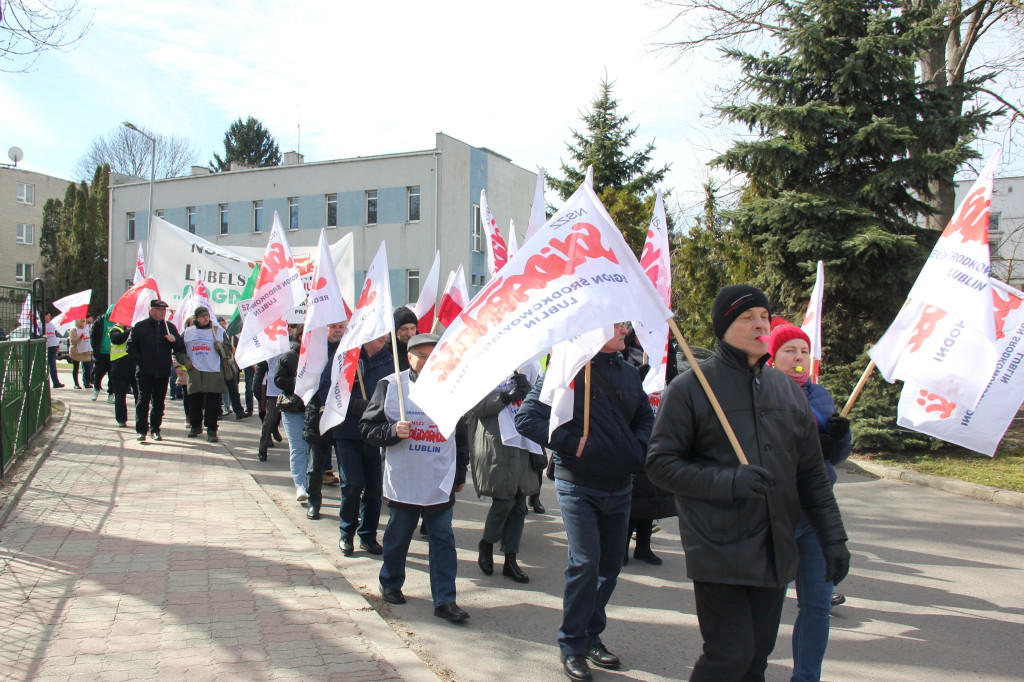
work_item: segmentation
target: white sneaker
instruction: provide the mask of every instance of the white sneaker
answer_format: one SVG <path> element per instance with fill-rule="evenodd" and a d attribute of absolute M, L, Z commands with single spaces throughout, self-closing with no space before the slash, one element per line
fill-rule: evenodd
<path fill-rule="evenodd" d="M 304 486 L 296 486 L 296 501 L 303 502 L 307 500 L 307 492 Z"/>
<path fill-rule="evenodd" d="M 99 390 L 95 389 L 93 392 L 91 397 L 91 401 L 97 401 L 99 394 Z"/>
<path fill-rule="evenodd" d="M 111 404 L 114 404 L 115 400 L 113 394 L 108 394 L 107 398 L 107 402 Z"/>

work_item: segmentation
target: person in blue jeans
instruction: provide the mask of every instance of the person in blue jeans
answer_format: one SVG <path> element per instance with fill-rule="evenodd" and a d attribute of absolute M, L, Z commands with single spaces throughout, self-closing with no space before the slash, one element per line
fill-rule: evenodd
<path fill-rule="evenodd" d="M 818 539 L 807 519 L 802 516 L 795 532 L 799 559 L 796 587 L 798 602 L 798 613 L 792 637 L 792 647 L 794 666 L 792 682 L 812 682 L 820 679 L 822 664 L 828 643 L 834 583 L 825 580 L 826 562 Z M 848 420 L 836 414 L 833 400 L 827 389 L 810 381 L 811 358 L 809 337 L 799 328 L 781 319 L 773 320 L 773 328 L 769 340 L 770 363 L 777 369 L 785 373 L 800 385 L 807 396 L 816 423 L 826 470 L 830 484 L 834 485 L 837 478 L 834 466 L 847 458 L 851 451 L 851 439 Z"/>
<path fill-rule="evenodd" d="M 397 376 L 391 373 L 379 381 L 359 423 L 361 433 L 368 445 L 385 449 L 383 495 L 389 505 L 390 517 L 383 538 L 383 564 L 379 575 L 382 598 L 389 604 L 403 604 L 406 600 L 402 591 L 406 577 L 406 560 L 411 540 L 421 515 L 428 529 L 429 573 L 434 615 L 454 623 L 465 621 L 470 616 L 456 604 L 457 557 L 452 526 L 452 512 L 456 494 L 464 488 L 469 460 L 469 447 L 465 419 L 460 419 L 454 433 L 442 434 L 429 416 L 409 398 L 409 388 L 418 376 L 440 338 L 432 334 L 418 334 L 409 340 L 407 346 L 409 368 Z M 404 419 L 399 406 L 399 390 L 404 398 Z"/>
<path fill-rule="evenodd" d="M 572 680 L 591 680 L 589 663 L 612 670 L 620 666 L 620 658 L 605 647 L 600 636 L 608 623 L 605 610 L 615 588 L 627 545 L 633 474 L 643 470 L 646 448 L 655 419 L 637 369 L 625 362 L 619 354 L 625 347 L 624 339 L 629 330 L 628 323 L 615 324 L 614 335 L 591 360 L 590 403 L 590 433 L 583 437 L 585 382 L 583 369 L 575 378 L 573 418 L 549 435 L 550 407 L 540 400 L 544 376 L 532 388 L 515 418 L 516 429 L 525 437 L 553 450 L 555 487 L 568 539 L 568 558 L 563 596 L 563 615 L 557 638 L 565 674 Z"/>

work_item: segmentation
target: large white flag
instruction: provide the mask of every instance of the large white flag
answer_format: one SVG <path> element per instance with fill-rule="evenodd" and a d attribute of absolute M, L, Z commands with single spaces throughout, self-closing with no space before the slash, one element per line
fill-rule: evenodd
<path fill-rule="evenodd" d="M 484 238 L 486 246 L 486 259 L 488 272 L 492 277 L 503 268 L 508 259 L 507 246 L 501 234 L 496 221 L 491 212 L 487 201 L 486 190 L 481 190 L 480 203 L 481 218 L 483 222 Z"/>
<path fill-rule="evenodd" d="M 88 315 L 88 310 L 91 299 L 92 290 L 88 289 L 77 293 L 71 294 L 53 302 L 53 306 L 62 312 L 60 315 L 53 319 L 54 326 L 61 332 L 73 325 L 75 320 L 80 319 L 85 319 Z"/>
<path fill-rule="evenodd" d="M 641 256 L 641 265 L 667 308 L 671 305 L 671 271 L 669 255 L 668 225 L 661 192 L 658 192 L 648 232 Z M 643 382 L 643 389 L 650 395 L 665 389 L 668 358 L 669 325 L 665 322 L 654 328 L 649 327 L 642 322 L 636 320 L 634 327 L 637 338 L 647 355 L 650 368 Z"/>
<path fill-rule="evenodd" d="M 143 246 L 140 242 L 138 247 L 137 260 L 133 281 L 133 285 L 136 284 L 145 279 L 145 264 Z"/>
<path fill-rule="evenodd" d="M 810 353 L 812 360 L 811 375 L 811 381 L 817 384 L 820 370 L 820 363 L 822 356 L 822 330 L 821 325 L 823 305 L 824 272 L 823 261 L 819 260 L 817 264 L 817 268 L 815 284 L 811 294 L 809 304 L 802 323 L 801 328 L 808 336 L 810 340 Z"/>
<path fill-rule="evenodd" d="M 363 344 L 389 333 L 394 329 L 389 273 L 385 243 L 383 240 L 376 255 L 367 272 L 363 288 L 346 330 L 332 359 L 331 386 L 320 422 L 321 433 L 344 421 L 347 413 L 361 348 Z"/>
<path fill-rule="evenodd" d="M 994 370 L 997 361 L 994 322 L 991 312 L 992 290 L 989 277 L 990 271 L 988 228 L 994 173 L 1000 157 L 998 151 L 991 158 L 937 242 L 908 296 L 908 302 L 879 342 L 868 352 L 884 377 L 891 382 L 897 379 L 913 382 L 952 401 L 974 407 Z"/>
<path fill-rule="evenodd" d="M 235 359 L 240 368 L 248 367 L 286 352 L 289 347 L 287 316 L 305 297 L 305 289 L 287 241 L 277 212 L 275 211 L 268 244 L 261 263 L 259 276 L 249 310 L 240 333 Z"/>
<path fill-rule="evenodd" d="M 537 182 L 535 190 L 535 194 L 528 223 L 524 242 L 530 240 L 537 231 L 547 222 L 546 213 L 546 205 L 544 197 L 545 176 L 545 172 L 544 168 L 540 168 L 538 174 Z"/>
<path fill-rule="evenodd" d="M 553 347 L 539 398 L 542 402 L 551 406 L 549 425 L 549 437 L 561 425 L 571 420 L 574 412 L 575 388 L 574 378 L 585 366 L 615 334 L 614 324 L 590 331 L 557 344 Z"/>
<path fill-rule="evenodd" d="M 437 296 L 439 281 L 440 259 L 440 251 L 438 250 L 430 270 L 423 284 L 413 311 L 418 321 L 417 332 L 422 333 L 430 333 L 433 326 L 435 316 Z"/>
<path fill-rule="evenodd" d="M 988 379 L 987 385 L 976 407 L 950 400 L 913 382 L 906 382 L 902 391 L 898 409 L 898 424 L 990 456 L 994 455 L 1000 441 L 1012 422 L 1024 400 L 1024 294 L 992 279 L 994 321 L 996 329 L 998 359 L 994 372 Z"/>
<path fill-rule="evenodd" d="M 318 388 L 321 374 L 329 359 L 327 353 L 328 334 L 327 329 L 328 325 L 348 320 L 348 310 L 341 293 L 325 231 L 322 228 L 319 239 L 319 254 L 314 266 L 310 295 L 307 304 L 296 374 L 294 393 L 302 398 L 307 403 Z"/>
<path fill-rule="evenodd" d="M 656 327 L 671 315 L 591 187 L 585 183 L 532 239 L 526 242 L 513 260 L 483 288 L 447 330 L 411 389 L 411 398 L 432 417 L 442 433 L 451 433 L 458 419 L 518 367 L 566 339 L 620 321 L 634 319 Z"/>

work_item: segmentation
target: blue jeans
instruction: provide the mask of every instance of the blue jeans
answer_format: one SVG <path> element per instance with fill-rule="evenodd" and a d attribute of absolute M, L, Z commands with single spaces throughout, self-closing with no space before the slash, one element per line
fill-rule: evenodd
<path fill-rule="evenodd" d="M 251 415 L 253 411 L 253 393 L 254 367 L 250 366 L 243 369 L 244 387 L 245 394 L 244 396 L 246 412 Z"/>
<path fill-rule="evenodd" d="M 355 533 L 363 540 L 376 540 L 380 517 L 382 498 L 382 460 L 379 448 L 370 446 L 360 439 L 337 438 L 336 449 L 339 464 L 341 483 L 341 493 L 339 530 L 342 538 L 352 538 Z"/>
<path fill-rule="evenodd" d="M 406 578 L 405 567 L 410 542 L 418 525 L 421 513 L 428 531 L 430 585 L 434 608 L 456 601 L 456 586 L 457 558 L 452 525 L 453 511 L 452 507 L 439 511 L 428 511 L 420 507 L 411 507 L 392 505 L 390 509 L 390 518 L 383 536 L 383 564 L 379 576 L 381 585 L 386 588 L 402 588 Z"/>
<path fill-rule="evenodd" d="M 306 488 L 308 460 L 308 445 L 304 440 L 302 435 L 304 418 L 304 413 L 298 412 L 282 412 L 281 416 L 289 446 L 289 457 L 291 476 L 296 487 Z"/>
<path fill-rule="evenodd" d="M 806 520 L 802 518 L 795 533 L 799 557 L 799 564 L 796 585 L 798 612 L 792 636 L 792 646 L 794 669 L 791 679 L 795 682 L 816 681 L 820 679 L 821 667 L 828 643 L 833 583 L 825 581 L 826 565 L 822 550 L 816 535 Z"/>
<path fill-rule="evenodd" d="M 559 650 L 564 655 L 583 655 L 588 648 L 601 643 L 600 636 L 607 623 L 605 609 L 615 587 L 625 553 L 632 493 L 632 485 L 615 492 L 602 491 L 577 485 L 557 478 L 555 487 L 568 540 L 568 565 L 565 571 L 565 583 L 563 597 L 563 616 L 558 635 Z"/>
<path fill-rule="evenodd" d="M 53 387 L 59 386 L 60 382 L 58 377 L 57 362 L 57 346 L 52 346 L 47 348 L 48 366 L 52 384 Z"/>

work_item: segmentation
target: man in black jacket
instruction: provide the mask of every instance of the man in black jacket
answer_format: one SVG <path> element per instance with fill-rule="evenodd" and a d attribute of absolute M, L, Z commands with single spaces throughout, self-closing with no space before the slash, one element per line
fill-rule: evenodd
<path fill-rule="evenodd" d="M 164 410 L 169 378 L 172 373 L 172 354 L 186 352 L 183 339 L 174 325 L 166 321 L 168 304 L 160 299 L 151 301 L 149 317 L 133 327 L 127 342 L 127 352 L 135 362 L 139 394 L 136 406 L 136 429 L 139 441 L 144 442 L 149 432 L 156 441 L 162 440 L 160 429 Z"/>
<path fill-rule="evenodd" d="M 762 292 L 748 285 L 728 285 L 721 290 L 713 305 L 712 320 L 717 342 L 714 356 L 700 364 L 750 464 L 742 467 L 693 371 L 682 374 L 665 390 L 648 450 L 646 471 L 652 483 L 675 494 L 688 575 L 693 580 L 697 614 L 704 645 L 690 680 L 763 680 L 768 658 L 775 645 L 787 584 L 796 577 L 798 557 L 794 535 L 802 507 L 819 537 L 826 560 L 827 579 L 837 584 L 847 575 L 850 560 L 842 520 L 823 465 L 816 424 L 805 395 L 792 379 L 766 365 L 771 315 L 768 300 Z"/>
<path fill-rule="evenodd" d="M 629 329 L 628 323 L 618 323 L 614 335 L 591 360 L 589 436 L 583 437 L 585 390 L 575 390 L 573 420 L 560 426 L 549 436 L 550 407 L 539 400 L 544 377 L 535 384 L 514 420 L 519 433 L 553 451 L 555 484 L 569 546 L 563 601 L 563 616 L 558 639 L 565 674 L 572 680 L 592 679 L 587 660 L 603 668 L 619 668 L 620 660 L 600 641 L 606 622 L 605 608 L 614 590 L 625 552 L 631 500 L 633 474 L 642 471 L 646 446 L 655 419 L 636 369 L 626 363 L 619 354 L 625 348 L 624 339 Z M 584 370 L 574 378 L 577 389 L 584 387 Z"/>

